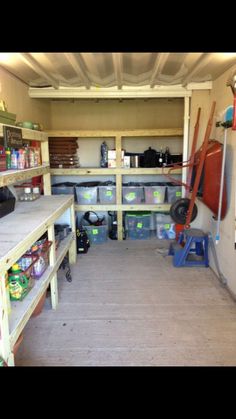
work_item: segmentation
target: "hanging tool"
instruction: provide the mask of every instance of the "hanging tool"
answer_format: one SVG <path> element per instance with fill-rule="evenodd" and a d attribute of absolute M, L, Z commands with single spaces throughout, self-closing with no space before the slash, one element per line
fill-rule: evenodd
<path fill-rule="evenodd" d="M 210 135 L 212 127 L 213 119 L 216 104 L 215 100 L 212 105 L 210 115 L 207 126 L 203 143 L 201 149 L 198 167 L 197 166 L 196 176 L 194 181 L 193 190 L 192 190 L 190 202 L 185 223 L 185 229 L 191 228 L 190 227 L 190 223 L 192 216 L 193 209 L 194 207 L 200 181 L 203 170 L 204 163 L 208 145 Z"/>
<path fill-rule="evenodd" d="M 215 243 L 218 244 L 220 239 L 220 225 L 222 206 L 223 191 L 224 183 L 225 161 L 226 156 L 227 138 L 227 129 L 231 127 L 232 127 L 234 110 L 232 106 L 231 106 L 226 109 L 225 114 L 225 118 L 224 116 L 225 121 L 221 123 L 217 122 L 215 126 L 222 126 L 224 129 L 224 137 L 223 150 L 223 154 L 221 172 L 220 188 L 219 199 L 218 214 L 217 219 L 217 223 L 215 239 Z"/>
<path fill-rule="evenodd" d="M 188 187 L 186 189 L 186 197 L 189 197 L 191 184 L 192 175 L 194 163 L 194 157 L 196 149 L 198 135 L 199 129 L 199 121 L 201 112 L 201 108 L 198 108 L 197 118 L 194 130 L 194 134 L 191 151 L 189 162 L 190 162 L 189 171 L 188 169 L 187 183 Z"/>
<path fill-rule="evenodd" d="M 190 201 L 189 197 L 190 195 L 191 183 L 192 175 L 194 164 L 194 156 L 196 148 L 197 141 L 199 129 L 199 123 L 201 111 L 201 108 L 198 108 L 196 123 L 195 125 L 191 151 L 190 158 L 186 161 L 182 163 L 177 163 L 172 166 L 169 170 L 167 175 L 163 173 L 173 183 L 184 186 L 186 189 L 186 198 L 182 198 L 178 200 L 171 206 L 170 210 L 170 214 L 173 220 L 178 224 L 185 224 L 185 222 Z M 177 168 L 188 168 L 189 168 L 187 179 L 187 183 L 182 182 L 169 175 L 169 173 Z M 191 221 L 194 221 L 197 215 L 197 206 L 194 204 L 191 216 Z"/>
<path fill-rule="evenodd" d="M 210 248 L 211 246 L 212 253 L 214 260 L 216 268 L 218 273 L 218 277 L 222 286 L 226 286 L 227 284 L 227 280 L 222 273 L 219 266 L 219 262 L 218 262 L 216 250 L 214 245 L 214 241 L 212 236 L 210 232 L 208 234 L 209 242 Z"/>
<path fill-rule="evenodd" d="M 236 73 L 234 70 L 234 73 L 232 73 L 227 82 L 227 86 L 230 86 L 234 97 L 233 102 L 233 111 L 232 126 L 232 130 L 236 130 Z"/>

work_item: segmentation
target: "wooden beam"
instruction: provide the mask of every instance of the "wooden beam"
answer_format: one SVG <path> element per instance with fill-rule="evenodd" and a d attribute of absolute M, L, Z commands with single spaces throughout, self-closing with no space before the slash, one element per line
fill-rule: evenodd
<path fill-rule="evenodd" d="M 54 137 L 67 137 L 96 138 L 115 137 L 119 135 L 123 137 L 132 137 L 136 140 L 136 137 L 168 137 L 183 136 L 183 128 L 164 128 L 162 129 L 148 129 L 140 130 L 142 129 L 126 130 L 48 130 L 47 134 L 49 138 Z"/>
<path fill-rule="evenodd" d="M 188 83 L 192 81 L 193 76 L 204 68 L 209 62 L 212 57 L 212 53 L 202 53 L 202 54 L 200 57 L 190 70 L 187 75 L 183 80 L 182 82 L 182 86 L 185 87 Z"/>
<path fill-rule="evenodd" d="M 124 175 L 163 175 L 168 174 L 170 168 L 129 168 L 131 169 L 123 168 L 79 168 L 69 169 L 51 168 L 50 171 L 51 175 L 61 175 L 68 176 L 77 175 L 81 176 L 86 175 L 91 176 L 98 175 L 100 176 L 115 175 L 119 174 Z M 174 174 L 181 174 L 183 169 L 177 168 L 171 172 Z"/>
<path fill-rule="evenodd" d="M 89 89 L 91 85 L 90 81 L 82 65 L 81 64 L 81 60 L 80 56 L 73 54 L 75 53 L 64 53 L 65 56 L 75 71 L 76 73 L 82 80 L 85 85 L 86 89 Z M 76 57 L 78 56 L 78 58 Z"/>
<path fill-rule="evenodd" d="M 156 80 L 161 73 L 166 62 L 170 54 L 168 53 L 159 53 L 157 56 L 150 82 L 150 87 L 152 88 L 155 86 L 156 82 Z"/>
<path fill-rule="evenodd" d="M 122 54 L 120 53 L 112 53 L 113 64 L 115 73 L 115 75 L 117 82 L 118 89 L 121 89 L 122 87 Z"/>
<path fill-rule="evenodd" d="M 19 53 L 19 56 L 24 63 L 25 63 L 31 68 L 39 75 L 45 79 L 51 84 L 54 89 L 58 89 L 59 87 L 59 82 L 58 82 L 46 72 L 38 62 L 32 57 L 30 53 Z"/>
<path fill-rule="evenodd" d="M 178 98 L 192 95 L 191 91 L 178 84 L 169 86 L 165 85 L 160 85 L 150 88 L 150 85 L 146 86 L 123 86 L 121 90 L 113 87 L 107 87 L 107 88 L 91 86 L 89 90 L 84 89 L 84 87 L 70 87 L 60 86 L 58 90 L 56 90 L 50 87 L 46 88 L 29 88 L 28 93 L 31 98 L 57 98 L 64 99 L 68 98 L 89 99 L 89 98 L 93 99 L 100 98 L 104 99 L 135 98 Z"/>

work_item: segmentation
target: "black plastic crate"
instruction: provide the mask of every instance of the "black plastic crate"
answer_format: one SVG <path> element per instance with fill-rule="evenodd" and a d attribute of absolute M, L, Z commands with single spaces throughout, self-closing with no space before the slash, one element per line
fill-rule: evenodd
<path fill-rule="evenodd" d="M 4 217 L 5 216 L 14 211 L 15 206 L 15 202 L 16 200 L 14 196 L 11 192 L 7 187 L 4 187 L 0 188 L 0 218 Z"/>

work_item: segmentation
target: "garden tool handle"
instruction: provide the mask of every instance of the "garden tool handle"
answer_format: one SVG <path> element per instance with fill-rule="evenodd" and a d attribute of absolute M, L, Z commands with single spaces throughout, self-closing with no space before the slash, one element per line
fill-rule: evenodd
<path fill-rule="evenodd" d="M 234 94 L 233 110 L 233 117 L 232 130 L 236 130 L 236 94 Z"/>

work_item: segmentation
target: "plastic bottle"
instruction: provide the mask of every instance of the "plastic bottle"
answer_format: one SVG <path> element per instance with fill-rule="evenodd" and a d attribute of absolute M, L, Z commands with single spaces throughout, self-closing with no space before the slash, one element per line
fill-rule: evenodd
<path fill-rule="evenodd" d="M 21 272 L 23 272 L 20 268 L 18 264 L 14 264 L 11 268 L 11 269 L 9 273 L 9 285 L 10 299 L 13 300 L 21 300 L 26 295 L 29 281 L 27 276 Z"/>
<path fill-rule="evenodd" d="M 9 147 L 7 148 L 6 149 L 6 153 L 5 151 L 6 155 L 6 164 L 7 170 L 11 169 L 11 151 Z"/>
<path fill-rule="evenodd" d="M 164 158 L 162 148 L 161 148 L 158 159 L 158 167 L 163 167 L 163 160 Z"/>
<path fill-rule="evenodd" d="M 25 188 L 24 187 L 24 192 L 20 197 L 20 201 L 32 201 L 34 200 L 33 195 L 31 191 L 31 188 L 29 187 Z"/>
<path fill-rule="evenodd" d="M 5 278 L 5 283 L 6 293 L 7 305 L 7 309 L 9 315 L 11 312 L 11 305 L 10 300 L 9 285 L 8 274 L 6 271 Z"/>
<path fill-rule="evenodd" d="M 170 164 L 170 154 L 169 149 L 167 146 L 164 154 L 164 159 L 163 166 L 166 166 Z"/>
<path fill-rule="evenodd" d="M 29 148 L 29 167 L 31 168 L 35 167 L 35 155 L 34 150 L 33 148 Z"/>
<path fill-rule="evenodd" d="M 39 187 L 34 187 L 33 190 L 34 199 L 38 199 L 40 196 L 40 192 Z"/>
<path fill-rule="evenodd" d="M 100 166 L 104 168 L 108 167 L 108 147 L 105 141 L 101 144 L 101 157 Z"/>
<path fill-rule="evenodd" d="M 26 146 L 24 152 L 25 150 L 25 167 L 26 169 L 30 167 L 29 162 L 29 148 L 27 147 Z"/>
<path fill-rule="evenodd" d="M 16 150 L 12 149 L 11 152 L 11 169 L 17 169 L 18 167 L 17 158 L 17 154 L 18 154 Z"/>
<path fill-rule="evenodd" d="M 18 154 L 17 164 L 17 168 L 21 170 L 25 168 L 25 153 L 24 149 L 19 149 Z"/>

